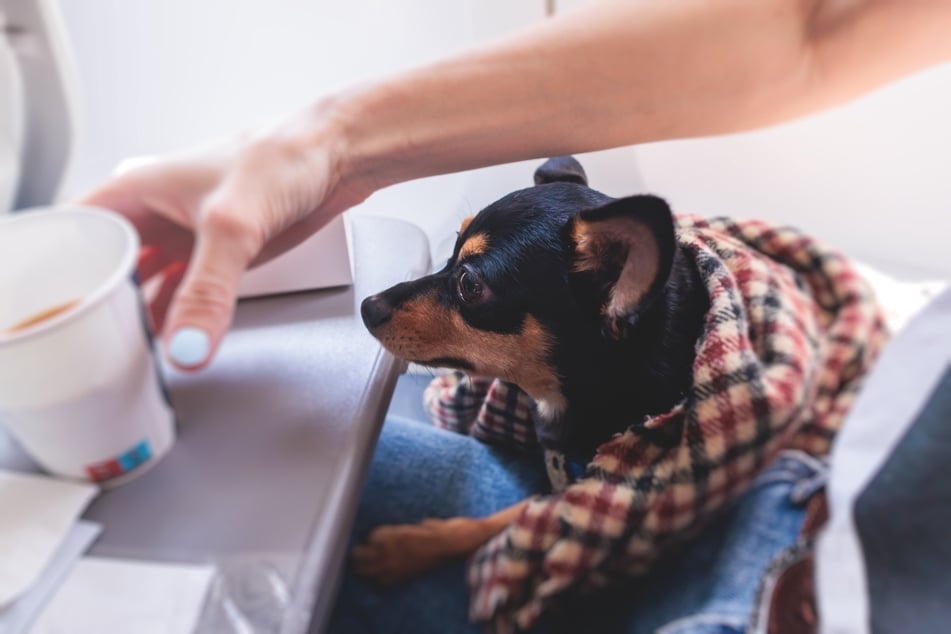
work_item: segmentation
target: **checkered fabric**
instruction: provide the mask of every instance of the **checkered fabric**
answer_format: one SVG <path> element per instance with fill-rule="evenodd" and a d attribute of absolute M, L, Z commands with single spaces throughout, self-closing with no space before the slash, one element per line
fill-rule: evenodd
<path fill-rule="evenodd" d="M 711 301 L 695 362 L 693 387 L 685 400 L 670 412 L 644 422 L 649 427 L 679 423 L 684 427 L 679 445 L 665 450 L 645 440 L 632 428 L 605 441 L 581 478 L 553 495 L 532 499 L 519 518 L 472 556 L 468 570 L 471 619 L 490 623 L 497 632 L 528 628 L 567 591 L 588 591 L 621 576 L 644 573 L 661 552 L 695 529 L 742 492 L 782 448 L 797 448 L 824 455 L 854 398 L 864 375 L 887 337 L 883 321 L 870 290 L 845 258 L 793 229 L 774 227 L 762 222 L 678 216 L 678 240 L 693 257 Z M 447 375 L 437 378 L 426 397 L 437 424 L 497 443 L 507 436 L 520 448 L 533 445 L 531 399 L 511 384 Z"/>
<path fill-rule="evenodd" d="M 458 371 L 436 377 L 424 392 L 424 406 L 437 427 L 473 436 L 482 441 L 491 444 L 501 444 L 527 451 L 537 450 L 539 447 L 535 433 L 533 400 L 517 386 L 508 382 L 468 376 Z"/>

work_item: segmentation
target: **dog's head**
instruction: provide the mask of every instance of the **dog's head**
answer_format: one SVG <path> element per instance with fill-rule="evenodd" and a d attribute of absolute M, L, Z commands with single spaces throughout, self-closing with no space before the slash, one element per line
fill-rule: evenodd
<path fill-rule="evenodd" d="M 571 156 L 548 160 L 535 173 L 535 186 L 509 194 L 463 222 L 453 253 L 443 270 L 420 279 L 398 285 L 364 300 L 361 313 L 368 329 L 391 352 L 404 359 L 426 365 L 458 368 L 476 375 L 501 378 L 517 384 L 539 403 L 539 409 L 554 414 L 566 408 L 564 385 L 566 375 L 579 370 L 574 362 L 587 348 L 624 341 L 659 294 L 670 274 L 675 247 L 673 218 L 666 203 L 653 195 L 614 199 L 589 188 L 583 168 Z"/>

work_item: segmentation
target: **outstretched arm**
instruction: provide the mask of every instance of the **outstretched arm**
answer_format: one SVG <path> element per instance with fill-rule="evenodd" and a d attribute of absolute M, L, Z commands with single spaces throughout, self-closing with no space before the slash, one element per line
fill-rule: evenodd
<path fill-rule="evenodd" d="M 622 0 L 595 3 L 557 17 L 505 39 L 361 89 L 341 98 L 344 112 L 348 112 L 349 170 L 357 178 L 369 178 L 373 188 L 418 177 L 528 158 L 537 158 L 657 140 L 735 132 L 782 121 L 848 100 L 889 81 L 951 57 L 951 3 L 941 0 Z"/>
<path fill-rule="evenodd" d="M 250 263 L 274 257 L 310 236 L 335 216 L 385 186 L 410 179 L 503 162 L 586 151 L 655 140 L 732 132 L 774 123 L 839 103 L 914 71 L 951 57 L 951 2 L 944 0 L 616 0 L 594 3 L 498 41 L 439 62 L 325 98 L 269 129 L 237 138 L 217 148 L 199 150 L 127 172 L 85 198 L 85 202 L 110 208 L 127 216 L 139 230 L 145 249 L 139 277 L 162 280 L 150 307 L 157 324 L 164 324 L 169 355 L 179 367 L 198 368 L 208 363 L 231 321 L 239 276 Z"/>

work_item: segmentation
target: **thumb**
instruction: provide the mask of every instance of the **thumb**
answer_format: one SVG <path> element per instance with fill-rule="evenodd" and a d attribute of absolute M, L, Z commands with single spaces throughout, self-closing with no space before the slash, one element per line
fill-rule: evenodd
<path fill-rule="evenodd" d="M 232 321 L 240 277 L 260 249 L 263 242 L 253 224 L 243 220 L 241 216 L 217 205 L 203 214 L 201 225 L 197 228 L 195 245 L 187 271 L 172 301 L 167 321 L 166 353 L 172 363 L 182 369 L 195 370 L 206 366 L 212 359 Z"/>

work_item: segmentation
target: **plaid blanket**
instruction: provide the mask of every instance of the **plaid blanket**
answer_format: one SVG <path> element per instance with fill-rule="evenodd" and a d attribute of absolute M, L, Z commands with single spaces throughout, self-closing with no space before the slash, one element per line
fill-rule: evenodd
<path fill-rule="evenodd" d="M 770 226 L 764 222 L 678 216 L 678 239 L 692 255 L 711 300 L 695 362 L 693 388 L 672 411 L 645 421 L 647 427 L 682 424 L 679 444 L 666 450 L 640 437 L 634 428 L 606 439 L 579 477 L 574 478 L 563 457 L 548 453 L 547 460 L 554 494 L 532 499 L 520 516 L 472 557 L 468 569 L 471 619 L 490 622 L 497 631 L 529 628 L 566 591 L 588 591 L 621 576 L 644 573 L 659 554 L 698 527 L 746 489 L 758 472 L 786 447 L 824 455 L 859 389 L 861 379 L 886 339 L 884 323 L 870 290 L 845 258 L 795 230 Z M 426 405 L 437 425 L 490 442 L 536 449 L 532 400 L 514 385 L 496 380 L 466 377 L 457 373 L 437 377 L 425 394 Z"/>

